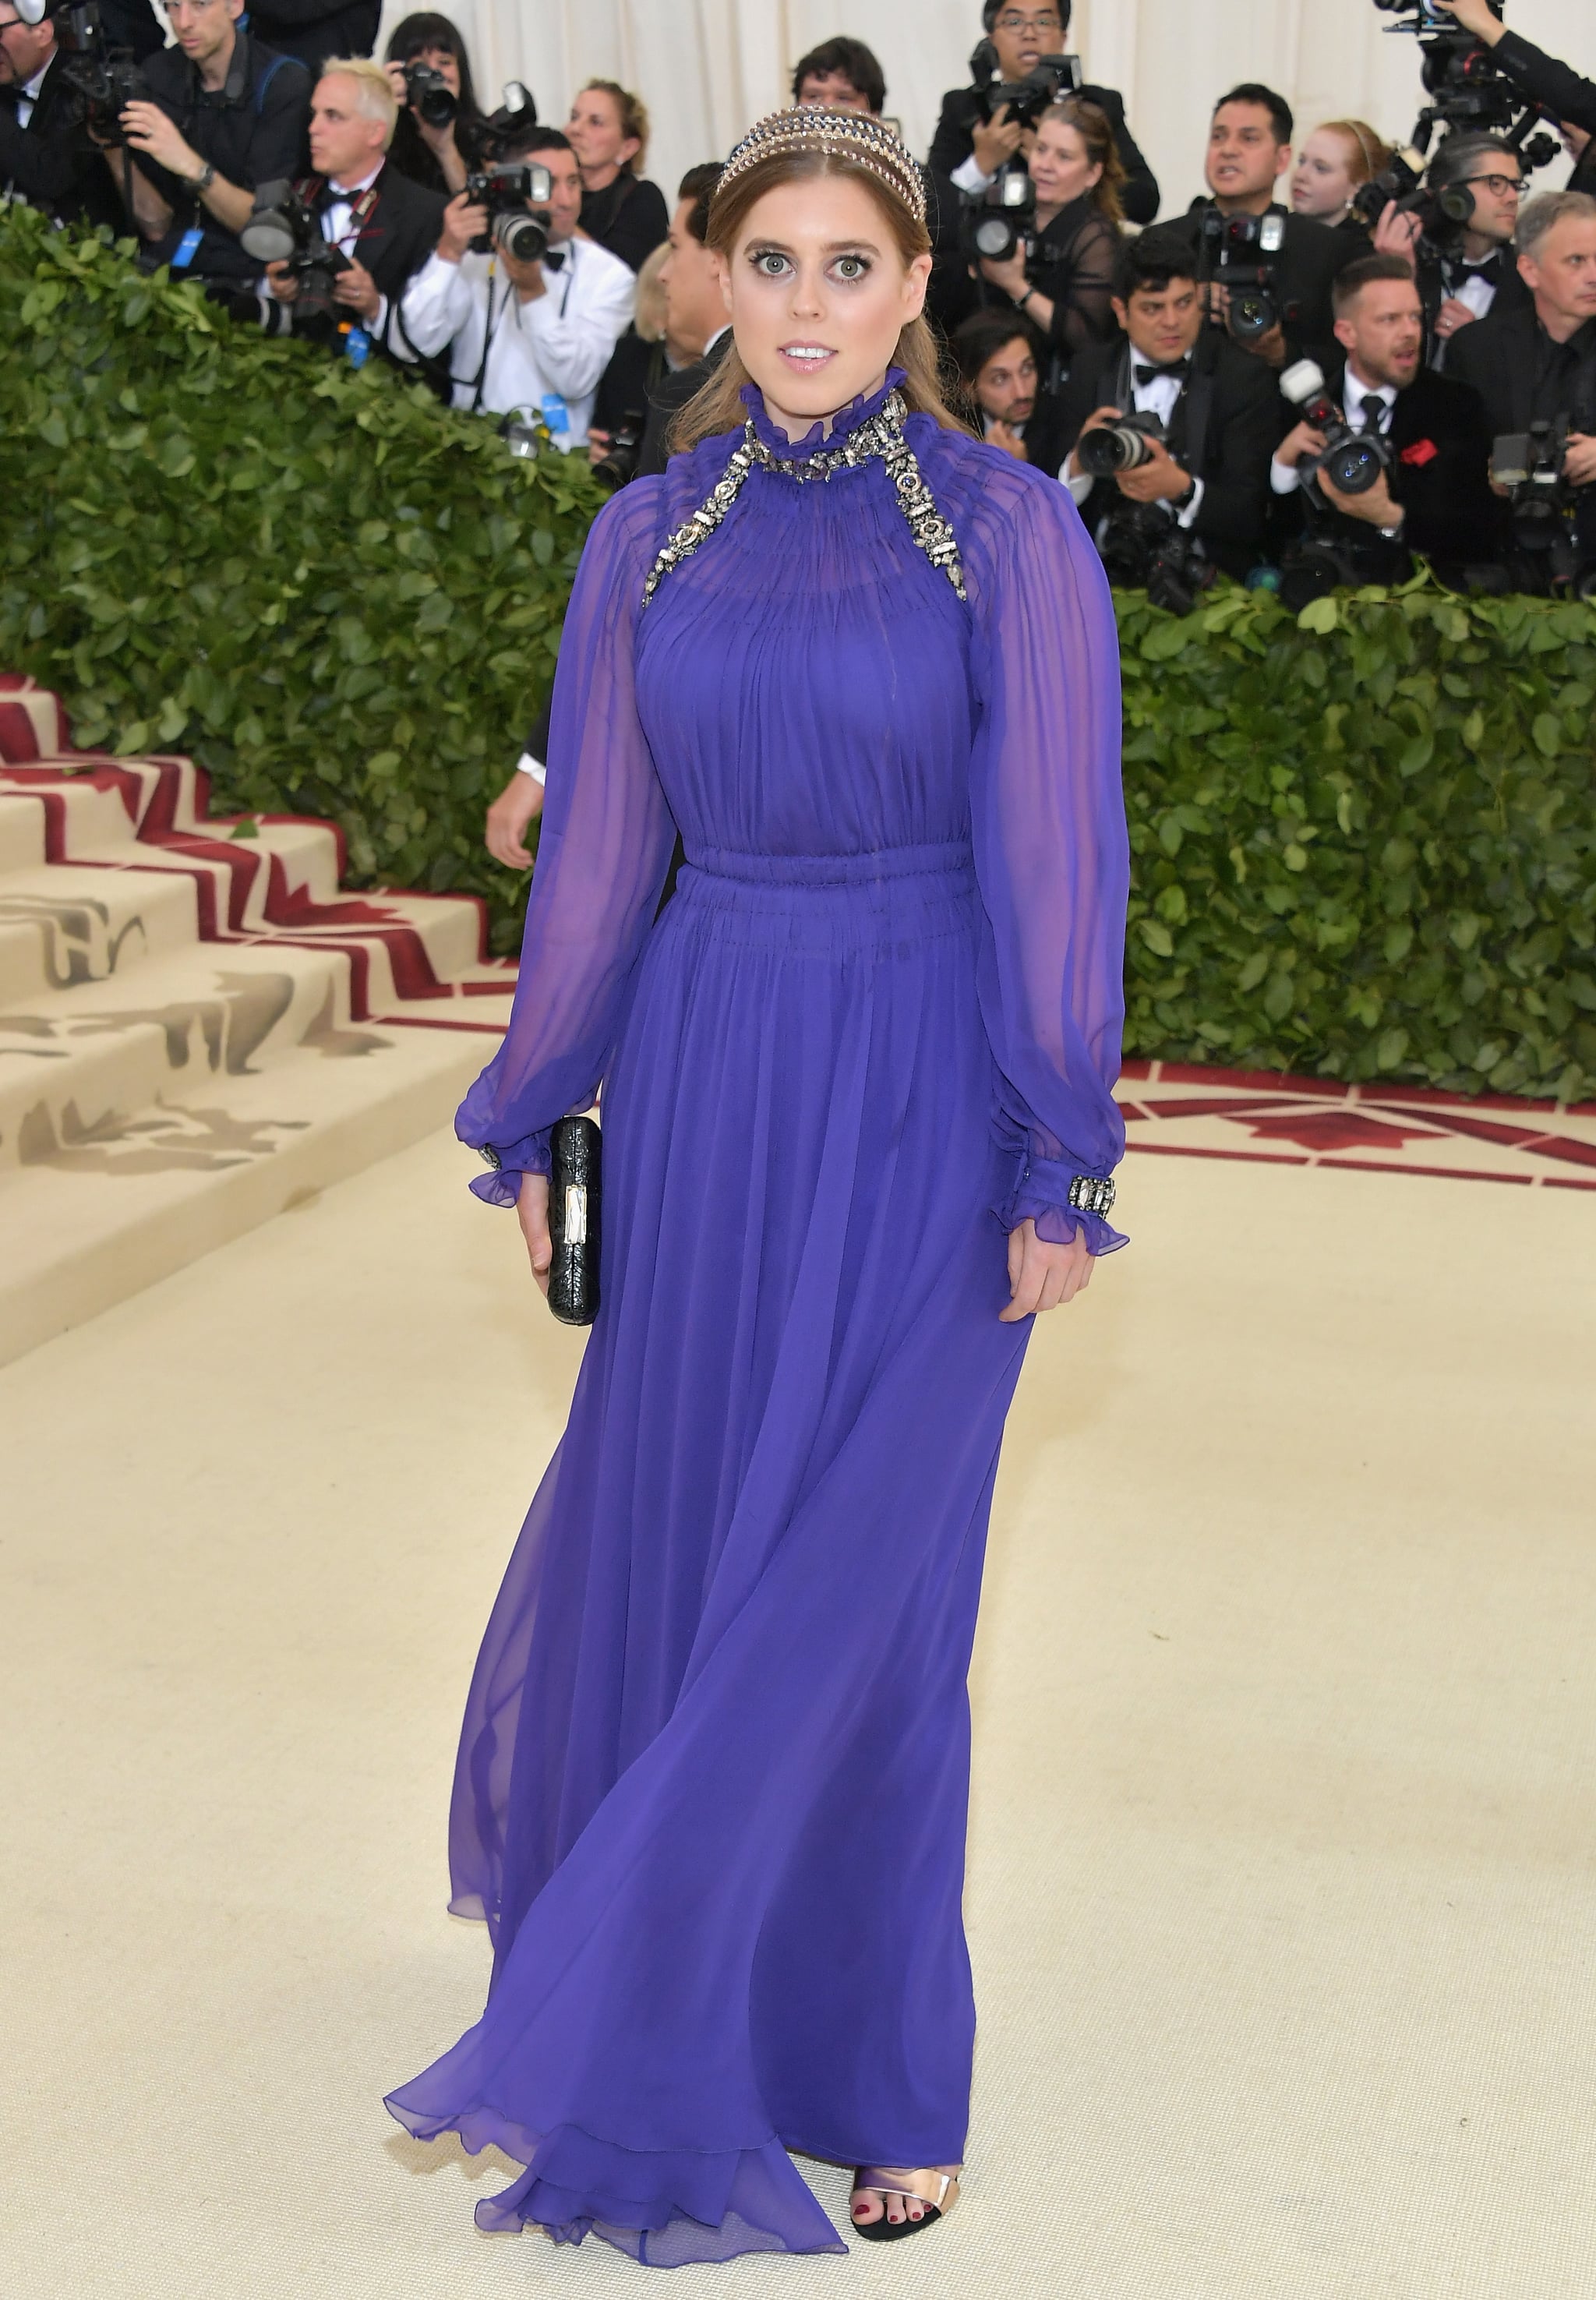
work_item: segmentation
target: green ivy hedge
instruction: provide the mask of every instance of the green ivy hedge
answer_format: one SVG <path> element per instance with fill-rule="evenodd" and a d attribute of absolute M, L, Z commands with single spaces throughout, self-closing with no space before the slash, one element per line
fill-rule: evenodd
<path fill-rule="evenodd" d="M 222 319 L 195 288 L 149 280 L 105 243 L 52 232 L 16 208 L 0 215 L 0 666 L 27 670 L 62 692 L 85 743 L 185 747 L 211 770 L 225 809 L 309 811 L 343 822 L 358 879 L 478 891 L 489 898 L 498 947 L 513 945 L 523 886 L 482 849 L 481 821 L 549 678 L 572 568 L 599 496 L 578 464 L 510 458 L 489 424 L 453 414 L 386 370 L 351 371 L 297 345 L 267 343 Z M 1596 607 L 1517 599 L 1459 601 L 1421 580 L 1403 592 L 1345 594 L 1293 618 L 1272 596 L 1225 588 L 1184 621 L 1122 594 L 1127 798 L 1135 863 L 1129 946 L 1127 1052 L 1251 1067 L 1578 1098 L 1596 1093 Z"/>
<path fill-rule="evenodd" d="M 340 821 L 358 880 L 476 892 L 489 899 L 500 947 L 513 946 L 521 883 L 485 853 L 481 823 L 547 688 L 575 561 L 601 496 L 583 462 L 555 454 L 528 462 L 511 456 L 490 423 L 457 413 L 375 360 L 358 371 L 315 348 L 242 329 L 191 284 L 141 276 L 124 245 L 50 230 L 31 211 L 0 208 L 0 666 L 28 671 L 63 694 L 84 746 L 187 750 L 213 774 L 220 809 L 304 812 Z"/>

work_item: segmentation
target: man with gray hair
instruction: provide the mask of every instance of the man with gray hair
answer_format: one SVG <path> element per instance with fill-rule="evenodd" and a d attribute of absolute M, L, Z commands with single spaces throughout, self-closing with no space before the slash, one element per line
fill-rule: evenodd
<path fill-rule="evenodd" d="M 326 240 L 347 262 L 331 286 L 336 315 L 323 332 L 337 333 L 346 346 L 359 337 L 402 359 L 412 356 L 397 324 L 398 302 L 408 279 L 427 261 L 441 228 L 445 200 L 402 175 L 386 159 L 397 119 L 397 102 L 385 70 L 369 58 L 330 59 L 314 88 L 309 126 L 310 154 L 314 174 L 297 187 Z M 299 281 L 284 263 L 272 263 L 266 271 L 270 297 L 289 320 L 300 297 Z"/>
<path fill-rule="evenodd" d="M 1567 428 L 1562 477 L 1582 494 L 1575 526 L 1581 549 L 1596 562 L 1596 197 L 1574 190 L 1543 193 L 1525 204 L 1516 232 L 1518 271 L 1530 293 L 1528 303 L 1499 311 L 1457 338 L 1448 371 L 1480 391 L 1496 437 L 1525 433 L 1535 421 Z"/>

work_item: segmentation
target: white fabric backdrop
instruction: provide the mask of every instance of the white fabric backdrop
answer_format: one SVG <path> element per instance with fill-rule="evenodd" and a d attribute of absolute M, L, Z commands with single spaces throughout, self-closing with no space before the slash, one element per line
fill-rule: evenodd
<path fill-rule="evenodd" d="M 443 0 L 466 37 L 486 98 L 511 73 L 528 83 L 545 121 L 562 122 L 571 93 L 591 73 L 616 79 L 644 96 L 656 124 L 646 171 L 670 194 L 686 166 L 723 154 L 752 120 L 785 101 L 792 63 L 812 44 L 842 30 L 868 41 L 884 62 L 889 105 L 916 153 L 927 151 L 942 91 L 967 81 L 966 59 L 979 32 L 978 0 Z M 1164 213 L 1178 212 L 1201 187 L 1201 151 L 1211 98 L 1241 79 L 1261 79 L 1286 94 L 1303 126 L 1348 112 L 1405 137 L 1421 101 L 1413 40 L 1387 35 L 1371 0 L 1076 0 L 1071 38 L 1091 78 L 1124 92 L 1132 125 L 1164 188 Z M 1526 36 L 1596 79 L 1596 6 L 1592 0 L 1510 0 L 1509 20 Z M 387 0 L 382 35 L 407 11 L 402 0 Z M 1563 181 L 1561 163 L 1537 179 L 1543 187 Z"/>

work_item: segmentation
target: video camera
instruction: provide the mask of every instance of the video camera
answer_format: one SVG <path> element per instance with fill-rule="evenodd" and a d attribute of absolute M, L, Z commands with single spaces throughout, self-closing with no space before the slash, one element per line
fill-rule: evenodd
<path fill-rule="evenodd" d="M 1079 57 L 1064 54 L 1041 55 L 1031 71 L 1018 83 L 999 79 L 996 49 L 989 39 L 982 40 L 970 57 L 970 76 L 982 98 L 985 118 L 989 122 L 1006 104 L 1011 120 L 1025 129 L 1033 129 L 1051 104 L 1077 91 L 1084 83 Z"/>
<path fill-rule="evenodd" d="M 1525 433 L 1499 436 L 1493 442 L 1491 470 L 1492 480 L 1506 489 L 1514 542 L 1543 569 L 1547 589 L 1586 602 L 1596 600 L 1596 557 L 1583 547 L 1577 529 L 1584 491 L 1574 487 L 1563 474 L 1569 432 L 1578 427 L 1567 412 L 1551 421 L 1535 421 Z"/>
<path fill-rule="evenodd" d="M 251 257 L 263 264 L 280 262 L 299 286 L 299 292 L 287 311 L 286 325 L 295 333 L 327 334 L 339 317 L 333 289 L 335 279 L 352 268 L 349 257 L 326 240 L 299 187 L 288 179 L 272 179 L 262 185 L 255 193 L 254 209 L 238 234 L 241 246 Z"/>
<path fill-rule="evenodd" d="M 54 19 L 64 83 L 73 91 L 78 118 L 102 145 L 118 148 L 124 145 L 119 117 L 129 102 L 148 100 L 149 90 L 131 50 L 110 44 L 96 0 L 15 0 L 16 12 L 21 22 L 35 27 L 48 16 Z"/>
<path fill-rule="evenodd" d="M 536 162 L 493 162 L 468 172 L 463 188 L 466 200 L 488 209 L 489 231 L 471 243 L 474 251 L 486 254 L 496 249 L 519 262 L 532 262 L 541 258 L 549 247 L 553 184 L 549 170 Z"/>
<path fill-rule="evenodd" d="M 1384 176 L 1364 188 L 1353 208 L 1366 222 L 1376 221 L 1385 201 L 1374 205 L 1375 186 L 1392 177 L 1396 185 L 1385 196 L 1400 198 L 1414 189 L 1435 131 L 1488 133 L 1502 137 L 1517 149 L 1527 172 L 1557 158 L 1559 146 L 1550 135 L 1532 133 L 1540 117 L 1539 108 L 1499 70 L 1490 51 L 1434 0 L 1373 0 L 1377 10 L 1403 19 L 1386 29 L 1394 34 L 1417 37 L 1422 48 L 1421 79 L 1433 101 L 1420 112 L 1410 143 Z M 1503 18 L 1506 0 L 1488 0 L 1494 16 Z"/>
<path fill-rule="evenodd" d="M 1223 321 L 1233 338 L 1243 346 L 1253 345 L 1279 323 L 1297 317 L 1297 304 L 1282 303 L 1274 288 L 1275 271 L 1284 243 L 1286 217 L 1271 212 L 1261 216 L 1242 213 L 1226 216 L 1211 207 L 1202 211 L 1200 221 L 1200 282 L 1220 286 L 1228 292 L 1228 318 Z"/>
<path fill-rule="evenodd" d="M 1303 468 L 1315 475 L 1323 474 L 1340 493 L 1354 496 L 1370 491 L 1392 464 L 1392 449 L 1377 430 L 1359 431 L 1348 423 L 1341 408 L 1328 395 L 1322 370 L 1311 359 L 1294 362 L 1281 376 L 1280 389 L 1300 421 L 1326 434 L 1326 446 Z"/>

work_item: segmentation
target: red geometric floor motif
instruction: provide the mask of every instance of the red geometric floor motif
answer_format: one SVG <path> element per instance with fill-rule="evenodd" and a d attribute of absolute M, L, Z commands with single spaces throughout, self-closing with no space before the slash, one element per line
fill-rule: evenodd
<path fill-rule="evenodd" d="M 1596 1189 L 1596 1103 L 1566 1106 L 1501 1096 L 1460 1097 L 1419 1088 L 1364 1085 L 1162 1062 L 1132 1062 L 1125 1065 L 1118 1091 L 1132 1151 L 1507 1182 L 1533 1187 Z"/>

